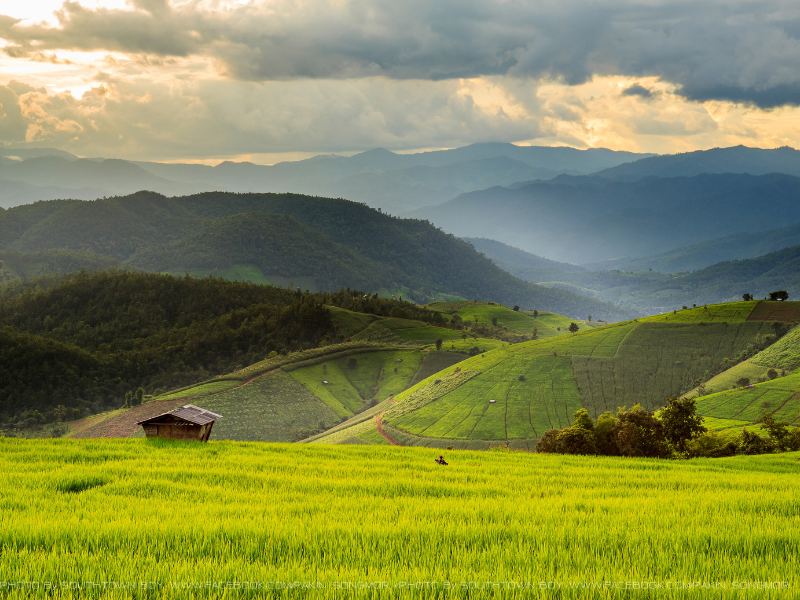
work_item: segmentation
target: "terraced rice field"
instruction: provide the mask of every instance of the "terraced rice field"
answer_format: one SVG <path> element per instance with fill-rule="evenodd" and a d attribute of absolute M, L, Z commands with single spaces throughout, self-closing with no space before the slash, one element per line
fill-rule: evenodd
<path fill-rule="evenodd" d="M 775 330 L 771 321 L 748 319 L 757 304 L 741 302 L 697 308 L 646 319 L 581 331 L 577 334 L 508 346 L 465 361 L 400 394 L 384 415 L 384 426 L 402 443 L 445 446 L 485 447 L 507 442 L 514 446 L 531 448 L 545 430 L 568 425 L 576 408 L 587 407 L 593 414 L 639 403 L 651 409 L 661 406 L 668 397 L 686 392 L 729 364 L 735 364 L 740 356 L 773 337 Z"/>
<path fill-rule="evenodd" d="M 759 422 L 767 415 L 772 415 L 777 421 L 793 425 L 800 426 L 800 372 L 796 372 L 783 377 L 779 377 L 771 381 L 754 384 L 750 386 L 723 391 L 704 396 L 697 400 L 698 412 L 708 418 L 725 421 L 710 421 L 710 426 L 715 429 L 741 428 L 747 425 Z"/>
<path fill-rule="evenodd" d="M 523 453 L 446 451 L 449 467 L 434 465 L 435 450 L 376 446 L 330 447 L 223 442 L 167 444 L 133 440 L 0 440 L 0 596 L 11 598 L 51 597 L 440 598 L 788 598 L 800 596 L 799 454 L 684 461 L 537 455 Z"/>

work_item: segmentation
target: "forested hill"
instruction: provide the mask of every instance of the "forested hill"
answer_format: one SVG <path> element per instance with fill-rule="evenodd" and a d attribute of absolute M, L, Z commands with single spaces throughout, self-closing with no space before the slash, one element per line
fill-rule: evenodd
<path fill-rule="evenodd" d="M 443 315 L 408 303 L 345 290 L 337 293 L 313 294 L 270 287 L 212 279 L 179 278 L 165 275 L 120 272 L 74 275 L 62 280 L 10 289 L 0 294 L 0 429 L 71 418 L 121 405 L 124 395 L 143 385 L 149 393 L 199 381 L 262 359 L 271 352 L 286 353 L 342 340 L 326 306 L 331 305 L 366 313 L 443 324 Z"/>
<path fill-rule="evenodd" d="M 596 318 L 617 319 L 625 316 L 611 306 L 570 292 L 529 284 L 503 271 L 465 242 L 435 228 L 426 221 L 395 218 L 355 202 L 290 194 L 250 194 L 208 193 L 171 199 L 148 191 L 129 196 L 89 201 L 50 201 L 0 211 L 0 258 L 5 266 L 4 279 L 26 274 L 24 267 L 38 274 L 48 271 L 48 256 L 53 257 L 54 272 L 64 265 L 95 262 L 106 267 L 109 261 L 127 268 L 183 274 L 209 275 L 316 290 L 330 290 L 351 287 L 424 301 L 444 296 L 491 300 L 512 305 L 556 311 L 578 317 L 593 314 Z M 64 258 L 79 253 L 79 260 L 70 261 Z"/>

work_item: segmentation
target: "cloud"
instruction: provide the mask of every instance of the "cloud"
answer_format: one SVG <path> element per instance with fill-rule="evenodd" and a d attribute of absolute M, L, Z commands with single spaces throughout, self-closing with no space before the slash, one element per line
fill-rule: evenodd
<path fill-rule="evenodd" d="M 623 96 L 638 96 L 644 98 L 650 98 L 654 96 L 653 92 L 649 89 L 645 87 L 640 84 L 636 83 L 624 89 L 622 93 Z"/>
<path fill-rule="evenodd" d="M 484 86 L 461 80 L 434 82 L 380 78 L 351 80 L 310 80 L 259 83 L 216 80 L 176 79 L 169 83 L 119 79 L 106 74 L 102 83 L 78 99 L 69 94 L 48 94 L 46 90 L 16 83 L 0 88 L 0 105 L 11 107 L 11 116 L 5 120 L 0 111 L 0 143 L 24 140 L 37 145 L 57 146 L 80 154 L 149 159 L 166 159 L 298 151 L 323 152 L 370 149 L 375 147 L 406 148 L 460 146 L 477 140 L 526 139 L 540 134 L 535 116 L 519 111 L 509 114 L 499 109 L 492 100 L 470 88 L 484 90 Z"/>
<path fill-rule="evenodd" d="M 103 50 L 176 57 L 200 55 L 217 60 L 220 72 L 234 79 L 255 81 L 368 78 L 441 80 L 505 75 L 581 84 L 598 75 L 655 76 L 675 84 L 679 93 L 693 100 L 719 99 L 756 104 L 763 107 L 800 103 L 800 6 L 793 0 L 597 0 L 590 3 L 580 0 L 435 0 L 325 0 L 253 2 L 246 4 L 190 0 L 171 4 L 165 0 L 134 0 L 130 10 L 88 9 L 73 1 L 66 1 L 58 14 L 58 26 L 28 26 L 0 17 L 0 37 L 8 41 L 7 52 L 19 55 L 47 50 Z"/>

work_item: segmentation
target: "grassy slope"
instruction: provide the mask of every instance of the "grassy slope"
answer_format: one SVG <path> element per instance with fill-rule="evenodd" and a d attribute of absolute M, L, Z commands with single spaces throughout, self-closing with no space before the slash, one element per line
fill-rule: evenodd
<path fill-rule="evenodd" d="M 421 380 L 466 358 L 465 354 L 477 348 L 480 352 L 509 347 L 508 343 L 407 319 L 371 315 L 329 306 L 337 336 L 353 340 L 346 343 L 294 353 L 287 356 L 276 355 L 235 372 L 161 395 L 154 399 L 155 403 L 193 402 L 223 415 L 213 432 L 214 439 L 292 441 L 312 437 L 343 422 L 363 423 L 358 417 L 363 411 L 401 392 Z M 115 411 L 72 425 L 70 434 L 84 436 L 130 434 L 139 430 L 128 422 L 136 412 Z M 539 318 L 570 321 L 561 315 L 548 314 Z M 516 315 L 514 311 L 486 303 L 481 305 Z M 370 441 L 384 441 L 374 430 L 366 437 Z M 443 339 L 442 352 L 434 351 L 436 339 Z M 553 329 L 552 334 L 567 335 L 566 331 Z"/>
<path fill-rule="evenodd" d="M 446 452 L 450 467 L 434 465 L 434 453 L 427 449 L 253 444 L 221 442 L 206 444 L 155 444 L 138 440 L 102 441 L 40 441 L 0 439 L 0 499 L 0 545 L 3 549 L 3 577 L 8 581 L 153 582 L 154 595 L 218 598 L 222 595 L 337 598 L 420 597 L 475 598 L 538 597 L 538 582 L 545 582 L 545 597 L 774 598 L 795 596 L 800 571 L 797 454 L 684 461 L 664 461 L 507 453 Z M 207 583 L 262 582 L 270 591 L 225 590 Z M 109 597 L 100 587 L 88 587 L 84 597 Z M 10 597 L 31 597 L 30 590 L 11 591 Z M 648 591 L 623 587 L 647 582 Z M 300 585 L 314 586 L 314 591 L 292 592 Z M 766 590 L 756 582 L 779 582 Z M 342 581 L 352 586 L 343 594 Z"/>
<path fill-rule="evenodd" d="M 469 325 L 474 323 L 484 327 L 492 327 L 495 319 L 499 328 L 507 330 L 510 334 L 529 336 L 536 330 L 537 337 L 541 339 L 565 334 L 571 322 L 575 322 L 580 326 L 586 326 L 585 322 L 567 317 L 556 313 L 538 312 L 536 317 L 532 311 L 515 311 L 505 306 L 495 303 L 468 301 L 459 302 L 439 302 L 428 305 L 428 308 L 450 315 L 458 314 L 465 324 Z"/>
<path fill-rule="evenodd" d="M 701 307 L 640 320 L 585 330 L 575 335 L 522 343 L 495 350 L 453 366 L 400 394 L 384 416 L 385 429 L 403 443 L 484 447 L 501 441 L 529 448 L 546 429 L 567 425 L 577 407 L 585 406 L 595 413 L 639 402 L 651 408 L 661 405 L 666 398 L 686 391 L 753 346 L 767 340 L 773 333 L 772 321 L 765 320 L 775 315 L 772 305 L 746 302 Z M 781 307 L 783 318 L 798 314 L 798 305 Z"/>
<path fill-rule="evenodd" d="M 740 429 L 745 426 L 756 424 L 767 415 L 773 415 L 777 421 L 800 426 L 800 371 L 787 376 L 741 388 L 714 393 L 698 398 L 697 403 L 699 413 L 705 416 L 711 429 Z"/>
<path fill-rule="evenodd" d="M 161 395 L 154 399 L 153 411 L 161 403 L 167 411 L 177 401 L 196 403 L 223 415 L 211 435 L 216 439 L 296 441 L 333 427 L 385 399 L 402 391 L 420 379 L 465 357 L 464 352 L 476 345 L 483 350 L 508 345 L 498 340 L 479 338 L 462 339 L 463 333 L 413 320 L 371 315 L 329 306 L 337 335 L 354 341 L 286 355 L 276 355 L 235 372 Z M 72 424 L 70 434 L 84 437 L 114 435 L 130 435 L 139 431 L 132 420 L 139 411 L 114 411 Z M 445 339 L 447 351 L 437 352 L 433 345 L 436 339 Z"/>

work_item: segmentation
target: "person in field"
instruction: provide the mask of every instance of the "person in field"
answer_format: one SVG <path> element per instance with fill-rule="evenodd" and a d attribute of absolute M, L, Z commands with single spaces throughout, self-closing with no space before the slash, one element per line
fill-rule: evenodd
<path fill-rule="evenodd" d="M 445 460 L 441 454 L 436 460 L 435 458 L 435 462 L 440 465 L 448 465 L 448 464 Z"/>

